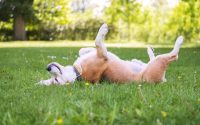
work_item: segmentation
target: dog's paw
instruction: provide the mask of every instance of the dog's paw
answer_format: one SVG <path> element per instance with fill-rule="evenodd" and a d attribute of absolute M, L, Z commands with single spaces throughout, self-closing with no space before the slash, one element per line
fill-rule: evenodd
<path fill-rule="evenodd" d="M 45 82 L 44 81 L 46 80 L 42 80 L 38 82 L 37 81 L 36 85 L 45 85 Z"/>
<path fill-rule="evenodd" d="M 154 48 L 150 46 L 148 46 L 147 49 L 148 52 L 150 52 L 154 53 Z"/>
<path fill-rule="evenodd" d="M 104 23 L 100 28 L 97 35 L 96 40 L 103 40 L 105 36 L 108 32 L 108 28 L 107 24 Z"/>
<path fill-rule="evenodd" d="M 176 44 L 179 46 L 181 46 L 182 42 L 183 44 L 184 38 L 183 36 L 179 36 L 176 40 Z"/>
<path fill-rule="evenodd" d="M 46 85 L 47 86 L 51 84 L 49 80 L 42 80 L 37 83 L 35 84 L 38 85 Z"/>
<path fill-rule="evenodd" d="M 178 55 L 180 48 L 184 40 L 184 37 L 183 36 L 179 36 L 176 40 L 174 47 L 174 49 L 169 53 L 173 55 Z"/>
<path fill-rule="evenodd" d="M 104 23 L 100 28 L 99 30 L 99 34 L 106 36 L 104 35 L 106 35 L 108 31 L 108 27 L 107 24 Z"/>
<path fill-rule="evenodd" d="M 167 81 L 167 79 L 166 78 L 162 79 L 162 82 L 160 83 L 166 83 Z"/>

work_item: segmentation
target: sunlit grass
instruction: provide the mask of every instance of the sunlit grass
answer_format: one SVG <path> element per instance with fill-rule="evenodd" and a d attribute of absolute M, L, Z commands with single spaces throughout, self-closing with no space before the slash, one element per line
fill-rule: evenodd
<path fill-rule="evenodd" d="M 83 47 L 94 46 L 94 41 L 77 41 L 79 42 L 73 41 L 25 41 L 21 42 L 15 41 L 11 41 L 13 42 L 0 42 L 0 48 L 8 48 L 25 47 Z M 123 42 L 111 41 L 113 42 L 106 41 L 106 46 L 111 47 L 121 48 L 119 47 L 128 48 L 145 48 L 150 45 L 153 47 L 158 48 L 163 47 L 161 48 L 166 48 L 173 47 L 173 43 L 169 44 L 170 43 L 163 44 L 165 43 L 159 44 L 148 43 L 142 42 L 138 42 L 134 41 L 130 42 L 122 41 Z M 198 43 L 184 43 L 183 48 L 194 47 L 199 47 L 200 45 L 200 43 L 196 42 Z"/>
<path fill-rule="evenodd" d="M 182 48 L 179 56 L 179 60 L 171 65 L 167 71 L 166 77 L 168 81 L 166 84 L 153 85 L 145 84 L 140 85 L 132 84 L 118 85 L 104 81 L 102 84 L 92 85 L 85 82 L 76 82 L 75 84 L 71 85 L 58 86 L 54 85 L 48 87 L 35 85 L 39 80 L 49 78 L 45 68 L 48 63 L 54 61 L 58 62 L 63 65 L 71 65 L 77 57 L 78 51 L 80 47 L 53 47 L 54 43 L 44 43 L 52 45 L 49 47 L 38 47 L 36 46 L 32 47 L 14 48 L 14 46 L 10 48 L 0 48 L 0 112 L 0 125 L 31 125 L 59 125 L 63 124 L 70 125 L 75 125 L 79 124 L 88 125 L 93 125 L 98 124 L 105 125 L 109 125 L 113 124 L 118 125 L 136 124 L 151 125 L 171 124 L 182 125 L 194 125 L 200 123 L 200 78 L 198 77 L 200 72 L 200 48 Z M 148 59 L 146 48 L 107 48 L 111 51 L 115 53 L 124 59 L 129 60 L 133 58 L 137 58 L 146 62 Z M 164 53 L 169 51 L 169 48 L 160 48 L 155 49 L 156 53 Z M 24 42 L 21 44 L 29 44 Z M 10 43 L 14 45 L 18 43 Z"/>

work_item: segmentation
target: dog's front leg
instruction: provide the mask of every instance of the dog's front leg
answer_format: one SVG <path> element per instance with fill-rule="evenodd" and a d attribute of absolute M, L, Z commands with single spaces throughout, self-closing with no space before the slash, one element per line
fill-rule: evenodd
<path fill-rule="evenodd" d="M 104 41 L 105 35 L 106 35 L 108 31 L 108 27 L 107 24 L 103 24 L 100 28 L 96 37 L 95 42 L 96 47 L 97 51 L 97 55 L 100 57 L 106 58 L 107 60 L 107 49 L 103 41 Z"/>
<path fill-rule="evenodd" d="M 54 83 L 54 81 L 51 77 L 51 79 L 45 80 L 41 80 L 38 84 L 42 85 L 46 85 L 46 86 L 50 85 Z"/>

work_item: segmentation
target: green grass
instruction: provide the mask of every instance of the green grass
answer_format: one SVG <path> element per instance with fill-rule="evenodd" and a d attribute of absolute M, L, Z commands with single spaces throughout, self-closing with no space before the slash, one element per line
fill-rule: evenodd
<path fill-rule="evenodd" d="M 0 48 L 0 125 L 27 125 L 31 124 L 38 125 L 49 125 L 60 124 L 75 125 L 79 124 L 92 125 L 124 125 L 128 124 L 133 125 L 137 124 L 144 125 L 157 125 L 166 124 L 187 125 L 189 124 L 194 125 L 200 123 L 200 80 L 199 76 L 200 70 L 200 48 L 182 48 L 179 56 L 179 60 L 170 65 L 167 72 L 166 77 L 168 81 L 166 84 L 160 84 L 156 85 L 144 84 L 140 86 L 136 84 L 130 84 L 120 85 L 104 82 L 99 85 L 91 85 L 87 86 L 84 82 L 77 82 L 73 85 L 55 86 L 57 85 L 47 86 L 39 86 L 34 84 L 42 79 L 47 79 L 48 75 L 45 69 L 46 65 L 50 62 L 55 61 L 65 65 L 72 64 L 76 57 L 79 48 L 72 48 L 63 47 L 55 48 L 51 47 L 49 48 Z M 146 61 L 148 60 L 146 49 L 140 48 L 110 48 L 108 49 L 120 56 L 123 59 L 128 59 L 137 58 Z M 169 48 L 161 49 L 156 49 L 156 53 L 164 53 L 170 50 Z M 48 57 L 50 56 L 57 56 L 53 59 Z"/>

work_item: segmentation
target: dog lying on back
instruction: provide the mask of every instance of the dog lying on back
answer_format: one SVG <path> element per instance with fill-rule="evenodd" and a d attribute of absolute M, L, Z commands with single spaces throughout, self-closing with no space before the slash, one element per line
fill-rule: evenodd
<path fill-rule="evenodd" d="M 147 50 L 150 60 L 147 64 L 139 60 L 135 59 L 131 61 L 124 61 L 114 54 L 110 52 L 108 52 L 106 47 L 103 41 L 108 31 L 108 26 L 104 23 L 100 28 L 95 40 L 96 48 L 83 48 L 79 50 L 79 58 L 75 61 L 73 66 L 71 65 L 65 67 L 55 62 L 51 63 L 47 66 L 47 69 L 52 76 L 49 80 L 43 80 L 38 83 L 46 85 L 55 84 L 64 84 L 67 82 L 72 83 L 81 77 L 83 79 L 92 83 L 98 83 L 102 78 L 114 82 L 122 83 L 131 82 L 144 82 L 155 83 L 166 82 L 165 75 L 166 70 L 169 64 L 174 61 L 178 59 L 178 54 L 181 46 L 183 42 L 183 36 L 178 37 L 175 43 L 174 47 L 172 51 L 168 53 L 156 56 L 154 55 L 153 50 L 149 47 Z"/>
<path fill-rule="evenodd" d="M 77 80 L 81 78 L 92 83 L 98 83 L 101 78 L 103 73 L 106 69 L 108 64 L 107 55 L 107 51 L 103 42 L 104 38 L 108 31 L 108 28 L 106 24 L 103 24 L 99 30 L 98 34 L 97 35 L 95 43 L 96 47 L 94 50 L 94 48 L 90 49 L 91 48 L 81 49 L 79 52 L 79 56 L 80 56 L 74 63 L 74 65 L 63 66 L 55 62 L 48 64 L 47 69 L 50 74 L 51 74 L 51 78 L 47 80 L 43 80 L 38 83 L 41 84 L 46 85 L 55 84 L 59 84 L 72 83 Z M 90 51 L 93 50 L 95 51 Z"/>

